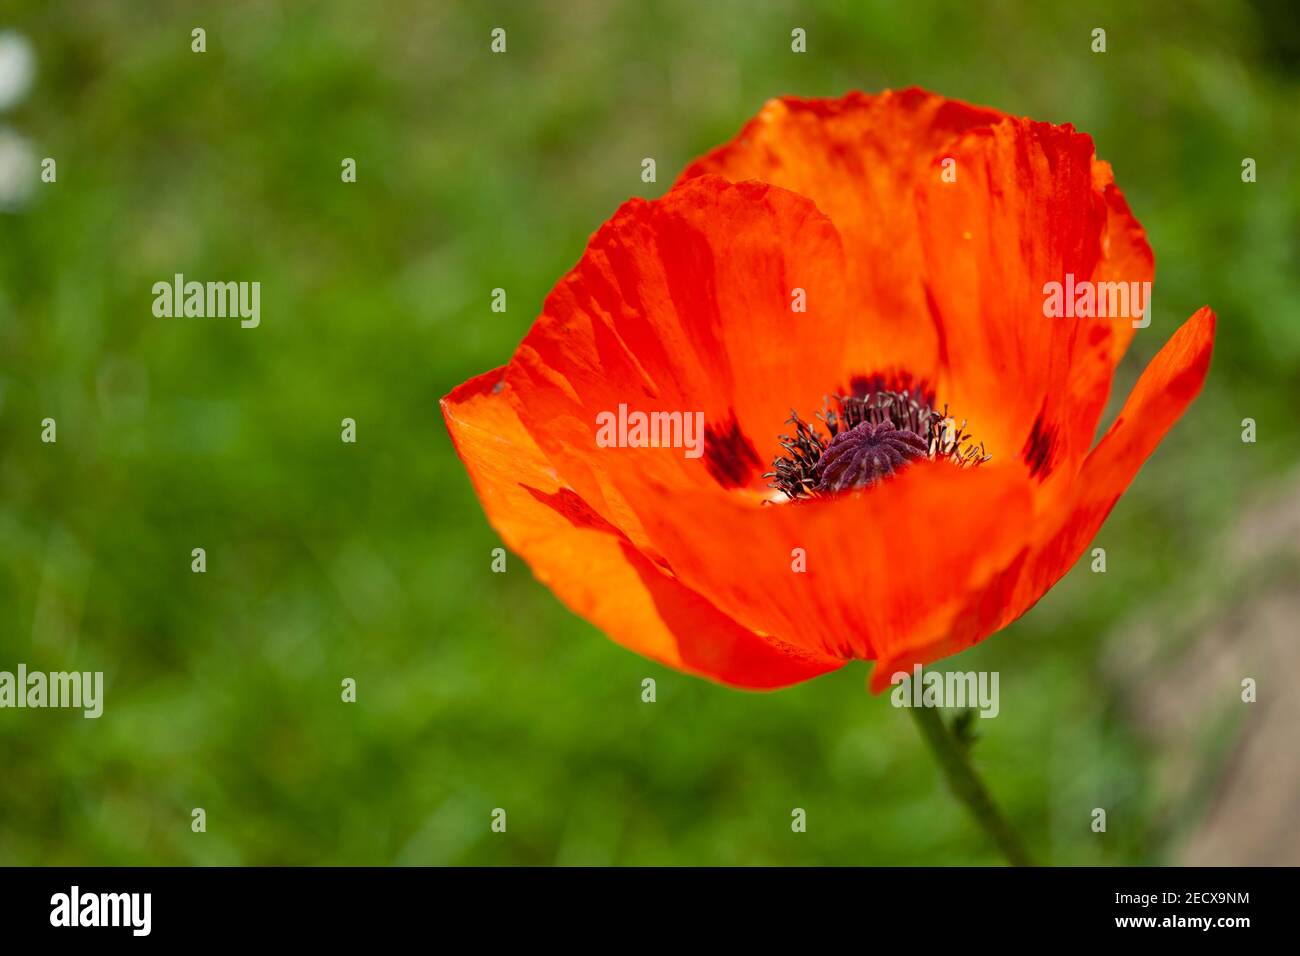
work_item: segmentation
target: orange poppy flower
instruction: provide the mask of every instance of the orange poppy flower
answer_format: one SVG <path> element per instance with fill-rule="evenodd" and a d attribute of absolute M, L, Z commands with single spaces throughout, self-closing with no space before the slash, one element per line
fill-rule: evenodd
<path fill-rule="evenodd" d="M 1210 359 L 1216 317 L 1205 307 L 1186 321 L 1147 367 L 1113 425 L 1093 444 L 1114 371 L 1139 321 L 1154 262 L 1145 235 L 1087 135 L 910 89 L 834 100 L 774 99 L 729 143 L 693 163 L 662 199 L 628 201 L 597 231 L 577 265 L 559 282 L 509 364 L 466 381 L 441 400 L 446 423 L 493 527 L 567 605 L 623 645 L 662 663 L 735 686 L 769 689 L 801 681 L 856 659 L 876 660 L 872 689 L 888 687 L 890 674 L 966 649 L 1019 617 L 1074 564 L 1143 462 L 1201 389 Z M 1065 285 L 1065 315 L 1046 304 L 1051 282 Z M 1115 308 L 1131 288 L 1129 311 Z"/>

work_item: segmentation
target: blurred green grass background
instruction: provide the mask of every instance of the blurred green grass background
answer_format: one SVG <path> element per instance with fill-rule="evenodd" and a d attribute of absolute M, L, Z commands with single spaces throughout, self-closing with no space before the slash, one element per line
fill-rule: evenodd
<path fill-rule="evenodd" d="M 945 864 L 997 862 L 995 852 L 946 792 L 909 719 L 866 691 L 862 663 L 781 693 L 748 694 L 680 675 L 631 655 L 567 612 L 513 557 L 507 575 L 489 573 L 492 534 L 445 433 L 436 400 L 461 380 L 504 362 L 587 238 L 628 195 L 660 195 L 690 158 L 732 136 L 768 97 L 917 86 L 1091 132 L 1146 229 L 1157 256 L 1156 315 L 1120 370 L 1116 400 L 1175 327 L 1206 302 L 1221 316 L 1208 389 L 1148 464 L 1101 533 L 1111 569 L 1093 576 L 1084 561 L 1020 623 L 951 663 L 1001 671 L 1001 718 L 981 723 L 975 759 L 1040 859 L 1067 864 L 1167 863 L 1198 812 L 1163 800 L 1152 747 L 1134 725 L 1104 659 L 1108 634 L 1154 602 L 1241 598 L 1219 582 L 1218 542 L 1253 490 L 1277 482 L 1296 464 L 1300 339 L 1297 15 L 1285 5 L 1201 1 L 1188 4 L 693 3 L 88 3 L 30 0 L 0 22 L 28 38 L 39 60 L 32 92 L 0 120 L 58 163 L 58 179 L 0 222 L 0 668 L 104 670 L 106 713 L 96 722 L 69 711 L 0 711 L 0 864 Z M 151 285 L 174 275 L 261 281 L 263 324 L 153 318 Z M 1110 808 L 1105 837 L 1090 832 L 1091 807 Z M 507 28 L 508 54 L 489 54 L 489 30 Z M 1241 444 L 1240 419 L 1259 421 L 1260 443 Z M 659 184 L 640 182 L 641 157 L 657 158 Z M 488 831 L 493 807 L 508 809 L 508 834 Z M 490 289 L 508 289 L 509 312 L 490 312 Z M 39 442 L 44 417 L 58 419 L 58 444 Z M 341 158 L 357 159 L 358 183 L 340 183 Z M 358 703 L 340 703 L 341 678 L 357 679 Z M 807 29 L 808 54 L 790 53 L 792 28 Z M 207 29 L 207 54 L 190 52 L 190 29 Z M 1240 182 L 1244 156 L 1258 160 L 1259 183 Z M 791 833 L 791 808 L 808 810 L 808 833 Z M 357 444 L 339 442 L 342 418 L 358 421 Z M 190 573 L 193 547 L 207 549 L 208 573 Z M 658 680 L 657 704 L 640 702 L 640 681 Z M 207 810 L 207 833 L 191 833 L 191 808 Z M 1108 30 L 1108 52 L 1089 51 L 1095 26 Z"/>

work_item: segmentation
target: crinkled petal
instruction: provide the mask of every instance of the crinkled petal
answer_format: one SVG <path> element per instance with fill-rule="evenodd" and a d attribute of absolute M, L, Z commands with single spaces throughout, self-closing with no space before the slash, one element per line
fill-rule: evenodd
<path fill-rule="evenodd" d="M 626 647 L 675 668 L 737 686 L 759 689 L 786 686 L 838 667 L 842 661 L 777 646 L 736 623 L 639 552 L 621 532 L 598 515 L 557 478 L 554 470 L 520 423 L 510 402 L 503 368 L 466 381 L 442 400 L 442 410 L 456 449 L 467 468 L 490 521 L 508 547 L 526 560 L 537 578 L 574 611 Z"/>

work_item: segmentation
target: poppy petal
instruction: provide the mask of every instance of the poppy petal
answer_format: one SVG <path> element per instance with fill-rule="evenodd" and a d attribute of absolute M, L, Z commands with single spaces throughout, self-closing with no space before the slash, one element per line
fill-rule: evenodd
<path fill-rule="evenodd" d="M 892 656 L 898 647 L 935 641 L 952 627 L 952 615 L 966 603 L 968 593 L 983 587 L 1024 549 L 1032 502 L 1027 480 L 1019 468 L 960 469 L 943 462 L 919 462 L 866 492 L 826 500 L 766 505 L 708 489 L 673 496 L 666 502 L 641 489 L 628 494 L 650 538 L 681 581 L 744 626 L 824 656 L 869 659 Z"/>
<path fill-rule="evenodd" d="M 1204 306 L 1183 324 L 1147 366 L 1112 426 L 1084 461 L 1067 498 L 1053 513 L 1046 516 L 1014 590 L 1005 604 L 997 627 L 1005 626 L 1026 611 L 1075 564 L 1142 465 L 1201 390 L 1210 364 L 1217 320 L 1214 311 Z"/>
<path fill-rule="evenodd" d="M 856 92 L 839 99 L 804 99 L 789 97 L 769 101 L 732 141 L 690 164 L 679 181 L 710 173 L 735 181 L 758 179 L 809 197 L 833 221 L 843 237 L 850 283 L 855 292 L 854 338 L 847 344 L 862 373 L 906 371 L 931 382 L 938 365 L 940 344 L 926 305 L 921 252 L 911 194 L 918 180 L 933 173 L 931 161 L 942 146 L 961 132 L 999 122 L 1005 114 L 912 88 L 872 96 Z"/>
<path fill-rule="evenodd" d="M 1093 145 L 1091 139 L 1068 128 L 1018 119 L 968 133 L 949 149 L 956 162 L 956 181 L 943 181 L 937 174 L 917 188 L 928 296 L 940 334 L 944 365 L 940 393 L 1000 462 L 1022 459 L 1040 481 L 1079 450 L 1071 448 L 1069 375 L 1076 352 L 1083 348 L 1091 321 L 1045 315 L 1045 285 L 1072 276 L 1083 282 L 1090 280 L 1102 256 L 1101 239 L 1108 216 L 1103 195 L 1093 189 Z"/>
<path fill-rule="evenodd" d="M 1069 488 L 1068 497 L 1041 519 L 1046 523 L 1031 545 L 965 597 L 965 606 L 952 616 L 952 627 L 931 639 L 921 638 L 897 647 L 873 671 L 871 687 L 876 692 L 889 685 L 889 677 L 898 671 L 909 672 L 914 664 L 926 664 L 955 654 L 1001 629 L 1023 614 L 1075 564 L 1143 463 L 1198 393 L 1207 373 L 1214 338 L 1215 314 L 1204 307 L 1183 325 L 1147 367 L 1113 426 L 1088 457 Z"/>
<path fill-rule="evenodd" d="M 671 487 L 752 487 L 766 492 L 761 476 L 792 407 L 819 409 L 826 391 L 845 378 L 843 255 L 838 232 L 808 199 L 762 183 L 732 184 L 712 175 L 686 182 L 658 200 L 628 202 L 593 238 L 579 263 L 548 297 L 542 312 L 505 373 L 521 420 L 553 466 L 584 500 L 644 549 L 647 543 L 616 489 L 615 471 L 638 478 L 644 469 Z M 631 412 L 704 417 L 704 444 L 687 455 L 680 447 L 638 457 L 630 449 L 599 446 L 598 423 L 625 407 Z M 797 293 L 808 311 L 793 311 Z"/>
<path fill-rule="evenodd" d="M 558 483 L 553 468 L 520 423 L 511 402 L 503 369 L 494 370 L 463 383 L 441 401 L 443 413 L 458 454 L 463 460 L 490 521 L 508 547 L 526 560 L 537 578 L 574 611 L 626 647 L 672 667 L 732 685 L 756 689 L 786 686 L 839 667 L 842 661 L 779 647 L 737 624 L 642 555 L 619 530 L 604 520 L 569 488 Z"/>
<path fill-rule="evenodd" d="M 1138 327 L 1133 320 L 1093 319 L 1084 323 L 1083 338 L 1074 352 L 1070 364 L 1069 406 L 1071 410 L 1069 426 L 1074 432 L 1070 445 L 1082 455 L 1093 446 L 1098 422 L 1108 400 L 1114 373 Z M 1154 281 L 1154 257 L 1144 229 L 1134 216 L 1124 196 L 1114 182 L 1110 164 L 1097 160 L 1093 166 L 1094 186 L 1104 198 L 1107 216 L 1101 243 L 1102 256 L 1093 278 L 1094 283 L 1126 283 L 1120 290 L 1135 288 Z"/>

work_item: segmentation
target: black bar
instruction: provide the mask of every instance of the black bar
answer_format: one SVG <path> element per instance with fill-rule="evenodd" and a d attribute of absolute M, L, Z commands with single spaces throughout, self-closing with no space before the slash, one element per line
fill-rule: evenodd
<path fill-rule="evenodd" d="M 1185 940 L 1196 935 L 1229 944 L 1256 930 L 1281 930 L 1295 883 L 1294 869 L 717 869 L 201 869 L 0 869 L 0 926 L 6 943 L 23 941 L 106 944 L 273 941 L 323 945 L 407 937 L 445 940 L 518 938 L 611 939 L 678 939 L 688 931 L 704 939 L 771 941 L 779 934 L 814 945 L 832 922 L 861 939 L 1037 940 L 1046 934 L 1070 938 Z M 118 926 L 52 926 L 69 914 L 75 885 L 82 918 L 119 922 Z M 144 935 L 144 899 L 99 894 L 148 894 L 148 934 Z"/>

